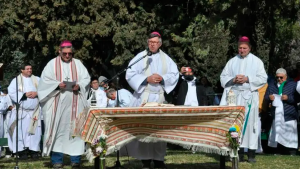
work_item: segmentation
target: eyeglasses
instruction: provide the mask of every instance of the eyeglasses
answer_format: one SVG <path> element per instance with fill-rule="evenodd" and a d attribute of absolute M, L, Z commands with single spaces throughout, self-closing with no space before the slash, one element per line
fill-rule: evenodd
<path fill-rule="evenodd" d="M 158 41 L 148 41 L 149 44 L 157 44 L 161 42 Z"/>
<path fill-rule="evenodd" d="M 283 79 L 283 77 L 281 76 L 276 76 L 276 79 Z"/>
<path fill-rule="evenodd" d="M 71 52 L 67 53 L 63 52 L 62 55 L 64 56 L 68 56 L 66 55 L 72 56 L 74 54 Z"/>

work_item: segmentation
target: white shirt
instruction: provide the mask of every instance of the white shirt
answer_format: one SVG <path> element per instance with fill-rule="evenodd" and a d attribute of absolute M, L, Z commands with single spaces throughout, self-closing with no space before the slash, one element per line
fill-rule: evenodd
<path fill-rule="evenodd" d="M 188 85 L 188 90 L 186 96 L 184 105 L 189 106 L 197 106 L 199 105 L 198 102 L 196 88 L 196 81 L 195 83 L 196 78 L 194 76 L 194 79 L 190 81 L 186 81 Z M 185 78 L 183 77 L 182 77 L 183 79 Z"/>

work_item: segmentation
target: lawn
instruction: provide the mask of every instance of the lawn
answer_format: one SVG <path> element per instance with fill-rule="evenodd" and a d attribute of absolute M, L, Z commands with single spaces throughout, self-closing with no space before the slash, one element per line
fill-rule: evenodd
<path fill-rule="evenodd" d="M 219 169 L 219 156 L 210 154 L 198 153 L 193 154 L 189 151 L 185 150 L 168 150 L 165 162 L 166 162 L 168 169 Z M 300 169 L 300 163 L 299 156 L 267 155 L 257 155 L 257 163 L 253 164 L 250 164 L 246 162 L 239 163 L 239 168 L 244 169 Z M 20 169 L 37 169 L 50 168 L 50 157 L 44 157 L 37 161 L 27 160 L 29 161 L 20 161 L 19 166 Z M 120 160 L 123 166 L 128 169 L 140 169 L 141 165 L 139 161 L 134 159 L 125 157 L 121 157 Z M 15 160 L 12 158 L 8 159 L 2 158 L 0 161 L 0 169 L 13 169 L 15 165 Z M 106 158 L 106 162 L 107 166 L 113 166 L 116 159 L 114 155 L 111 155 Z M 83 169 L 94 169 L 93 164 L 84 159 L 83 162 Z M 63 168 L 69 169 L 71 168 L 69 164 L 69 158 L 65 157 L 65 167 Z M 232 162 L 226 162 L 226 168 L 230 168 Z"/>

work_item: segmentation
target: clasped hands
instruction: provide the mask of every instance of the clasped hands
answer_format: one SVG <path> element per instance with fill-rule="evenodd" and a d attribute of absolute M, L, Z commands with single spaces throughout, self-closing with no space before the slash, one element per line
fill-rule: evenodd
<path fill-rule="evenodd" d="M 152 76 L 147 77 L 147 82 L 149 83 L 156 84 L 160 83 L 163 79 L 159 74 L 153 73 L 155 74 L 150 75 Z"/>
<path fill-rule="evenodd" d="M 288 96 L 286 95 L 282 95 L 281 98 L 281 100 L 288 100 Z M 275 100 L 275 96 L 273 95 L 269 95 L 269 99 L 272 101 Z"/>
<path fill-rule="evenodd" d="M 72 90 L 74 91 L 78 91 L 79 89 L 79 85 L 77 84 L 73 86 Z M 59 88 L 62 89 L 64 89 L 66 86 L 66 84 L 62 82 L 59 84 Z"/>
<path fill-rule="evenodd" d="M 233 83 L 238 84 L 240 84 L 247 83 L 249 79 L 248 78 L 247 76 L 243 75 L 235 75 L 237 76 L 233 79 Z"/>
<path fill-rule="evenodd" d="M 37 97 L 37 92 L 32 91 L 30 92 L 26 92 L 26 97 L 29 98 L 33 98 Z"/>

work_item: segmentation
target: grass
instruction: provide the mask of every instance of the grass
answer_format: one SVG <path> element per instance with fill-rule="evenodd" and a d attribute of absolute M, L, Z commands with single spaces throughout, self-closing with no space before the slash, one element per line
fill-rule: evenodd
<path fill-rule="evenodd" d="M 219 156 L 211 154 L 197 153 L 194 154 L 187 150 L 168 150 L 165 158 L 165 162 L 168 168 L 169 169 L 219 169 Z M 290 156 L 276 155 L 278 156 L 270 155 L 257 155 L 256 158 L 257 162 L 254 164 L 246 163 L 248 162 L 239 163 L 239 168 L 242 169 L 300 169 L 300 163 L 299 156 Z M 18 165 L 20 169 L 45 169 L 50 168 L 50 157 L 44 157 L 36 161 L 29 160 L 27 161 L 20 161 Z M 121 163 L 125 168 L 130 169 L 140 169 L 141 165 L 140 161 L 129 157 L 129 162 L 127 157 L 121 157 L 120 159 Z M 15 166 L 15 159 L 12 158 L 8 159 L 2 158 L 0 161 L 0 169 L 13 169 Z M 113 166 L 116 159 L 115 155 L 111 155 L 106 158 L 106 166 Z M 93 164 L 84 159 L 82 169 L 94 169 Z M 70 169 L 70 162 L 68 157 L 66 157 L 64 163 L 65 161 L 65 169 Z M 231 162 L 226 162 L 226 169 L 231 168 Z"/>

